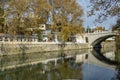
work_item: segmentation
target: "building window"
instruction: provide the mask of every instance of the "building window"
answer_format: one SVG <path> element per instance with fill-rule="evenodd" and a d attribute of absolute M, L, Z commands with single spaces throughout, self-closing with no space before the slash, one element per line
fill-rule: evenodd
<path fill-rule="evenodd" d="M 2 37 L 0 37 L 0 41 L 2 41 Z"/>
<path fill-rule="evenodd" d="M 86 54 L 85 57 L 85 59 L 88 59 L 88 54 Z"/>
<path fill-rule="evenodd" d="M 85 37 L 86 43 L 90 42 L 88 41 L 88 37 Z"/>

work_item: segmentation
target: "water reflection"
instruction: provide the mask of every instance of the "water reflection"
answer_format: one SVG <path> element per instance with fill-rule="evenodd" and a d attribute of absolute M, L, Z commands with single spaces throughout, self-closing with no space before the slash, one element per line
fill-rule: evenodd
<path fill-rule="evenodd" d="M 94 48 L 92 52 L 94 56 L 96 57 L 97 59 L 99 59 L 100 61 L 107 63 L 107 64 L 116 65 L 120 64 L 118 63 L 118 61 L 115 61 L 115 55 L 114 56 L 112 52 L 109 52 L 109 53 L 107 52 L 103 54 L 101 53 L 101 49 L 100 48 Z M 112 60 L 111 60 L 112 57 Z M 115 53 L 114 53 L 115 54 Z M 108 55 L 109 54 L 109 55 Z"/>
<path fill-rule="evenodd" d="M 110 63 L 115 63 L 114 60 L 115 59 L 110 59 L 106 58 L 106 52 L 110 52 L 108 50 L 104 51 L 103 52 L 105 53 L 101 53 L 101 49 L 92 50 L 86 49 L 84 50 L 77 50 L 57 52 L 40 53 L 28 54 L 20 55 L 22 54 L 17 55 L 5 56 L 1 56 L 0 59 L 0 65 L 1 69 L 0 74 L 0 80 L 72 80 L 70 79 L 79 80 L 118 80 L 119 78 L 119 74 L 118 69 L 116 70 L 117 67 Z M 26 64 L 28 63 L 32 63 L 32 65 L 27 65 L 10 69 L 3 70 L 3 68 L 7 67 L 12 65 L 17 66 L 20 64 Z M 33 64 L 34 61 L 37 64 Z M 102 54 L 102 58 L 100 57 Z M 38 61 L 42 61 L 41 63 Z M 99 58 L 98 56 L 99 54 Z M 111 62 L 112 61 L 114 62 Z"/>
<path fill-rule="evenodd" d="M 115 77 L 111 79 L 114 80 L 120 80 L 120 59 L 118 58 L 120 55 L 118 54 L 120 53 L 116 51 L 119 50 L 113 47 L 112 48 L 108 47 L 107 49 L 103 50 L 102 51 L 103 47 L 102 49 L 98 48 L 94 48 L 93 50 L 93 54 L 96 58 L 105 63 L 112 65 L 117 65 L 115 66 L 116 72 L 117 72 Z M 106 52 L 104 52 L 105 50 Z M 108 51 L 106 51 L 106 50 L 107 50 Z"/>

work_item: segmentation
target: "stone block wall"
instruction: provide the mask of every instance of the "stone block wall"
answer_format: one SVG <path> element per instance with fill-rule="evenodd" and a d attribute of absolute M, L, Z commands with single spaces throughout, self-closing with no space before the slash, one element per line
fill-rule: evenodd
<path fill-rule="evenodd" d="M 78 43 L 80 44 L 76 43 L 64 43 L 64 44 L 52 42 L 0 42 L 0 55 L 7 55 L 18 54 L 31 53 L 44 52 L 53 51 L 68 50 L 81 49 L 88 48 L 92 48 L 88 45 L 90 44 L 83 43 L 85 44 L 82 44 Z"/>

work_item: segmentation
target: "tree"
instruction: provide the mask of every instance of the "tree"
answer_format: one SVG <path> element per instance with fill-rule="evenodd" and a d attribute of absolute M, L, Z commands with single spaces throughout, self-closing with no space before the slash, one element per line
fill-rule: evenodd
<path fill-rule="evenodd" d="M 0 0 L 0 3 L 2 3 L 3 8 L 5 12 L 5 15 L 4 15 L 6 23 L 6 27 L 8 28 L 6 32 L 10 34 L 24 35 L 28 35 L 36 32 L 36 28 L 37 30 L 39 26 L 39 24 L 46 24 L 49 18 L 53 18 L 52 19 L 53 24 L 51 28 L 52 30 L 59 32 L 60 30 L 61 34 L 67 33 L 65 29 L 63 27 L 65 26 L 65 28 L 67 27 L 69 31 L 68 31 L 70 35 L 73 35 L 77 33 L 81 33 L 83 29 L 82 28 L 82 21 L 81 17 L 83 14 L 83 10 L 82 10 L 80 5 L 78 4 L 76 0 L 60 0 L 62 1 L 56 0 L 20 0 L 22 1 L 16 0 Z M 52 16 L 49 15 L 52 14 Z M 28 31 L 31 30 L 31 32 Z M 64 31 L 62 31 L 63 29 Z"/>
<path fill-rule="evenodd" d="M 115 24 L 112 28 L 113 31 L 116 30 L 118 31 L 118 34 L 116 38 L 116 42 L 117 44 L 116 45 L 119 50 L 120 48 L 120 19 L 118 19 L 116 25 Z"/>
<path fill-rule="evenodd" d="M 91 33 L 92 31 L 92 30 L 88 25 L 86 31 L 87 33 Z"/>
<path fill-rule="evenodd" d="M 33 33 L 37 31 L 32 30 L 34 31 L 29 31 L 30 28 L 32 28 L 36 30 L 39 26 L 40 23 L 42 23 L 42 24 L 46 22 L 48 18 L 50 8 L 47 2 L 47 0 L 20 0 L 22 1 L 16 0 L 9 0 L 9 2 L 7 2 L 4 4 L 3 5 L 5 8 L 7 4 L 8 7 L 4 10 L 7 11 L 5 16 L 7 20 L 7 23 L 9 27 L 8 26 L 8 31 L 6 31 L 10 34 L 28 35 L 32 34 Z"/>
<path fill-rule="evenodd" d="M 5 14 L 6 12 L 5 17 L 6 18 L 9 28 L 8 26 L 8 30 L 7 33 L 12 34 L 20 34 L 18 35 L 23 34 L 24 34 L 25 30 L 25 26 L 26 28 L 25 24 L 29 22 L 25 22 L 29 20 L 26 20 L 25 16 L 24 18 L 25 13 L 28 9 L 28 1 L 24 0 L 18 1 L 20 0 L 10 0 L 12 1 L 8 1 L 10 2 L 4 5 L 5 7 L 7 5 L 8 6 L 5 10 Z"/>
<path fill-rule="evenodd" d="M 33 10 L 34 14 L 36 17 L 36 18 L 40 24 L 46 24 L 47 21 L 49 17 L 50 12 L 52 8 L 50 4 L 49 4 L 47 0 L 31 0 L 32 5 L 31 3 L 31 9 Z"/>
<path fill-rule="evenodd" d="M 113 31 L 116 30 L 120 29 L 120 19 L 118 19 L 116 23 L 117 24 L 113 26 L 112 29 Z"/>
<path fill-rule="evenodd" d="M 76 0 L 60 0 L 62 1 L 56 0 L 49 0 L 49 4 L 50 3 L 52 7 L 52 12 L 51 10 L 52 15 L 51 17 L 53 18 L 52 25 L 52 29 L 55 31 L 60 32 L 60 35 L 63 41 L 65 40 L 66 41 L 70 36 L 75 34 L 76 33 L 81 33 L 83 29 L 82 28 L 82 24 L 83 20 L 82 22 L 81 17 L 83 14 L 83 10 L 82 10 L 80 5 L 78 4 Z"/>
<path fill-rule="evenodd" d="M 90 2 L 91 2 L 93 7 L 91 9 L 89 13 L 88 11 L 88 14 L 89 16 L 94 15 L 96 11 L 100 11 L 99 12 L 98 22 L 99 20 L 103 20 L 109 16 L 118 16 L 119 18 L 120 14 L 120 0 L 90 0 Z"/>

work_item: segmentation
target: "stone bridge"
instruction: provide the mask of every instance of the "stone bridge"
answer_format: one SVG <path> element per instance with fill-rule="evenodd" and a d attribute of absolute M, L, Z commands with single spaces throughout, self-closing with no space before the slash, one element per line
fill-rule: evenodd
<path fill-rule="evenodd" d="M 108 38 L 115 36 L 116 36 L 116 33 L 108 31 L 104 31 L 106 32 L 97 32 L 91 33 L 87 33 L 80 35 L 78 35 L 76 36 L 77 42 L 82 43 L 88 43 L 92 46 L 94 47 L 95 46 L 98 44 L 100 44 L 100 43 Z"/>

